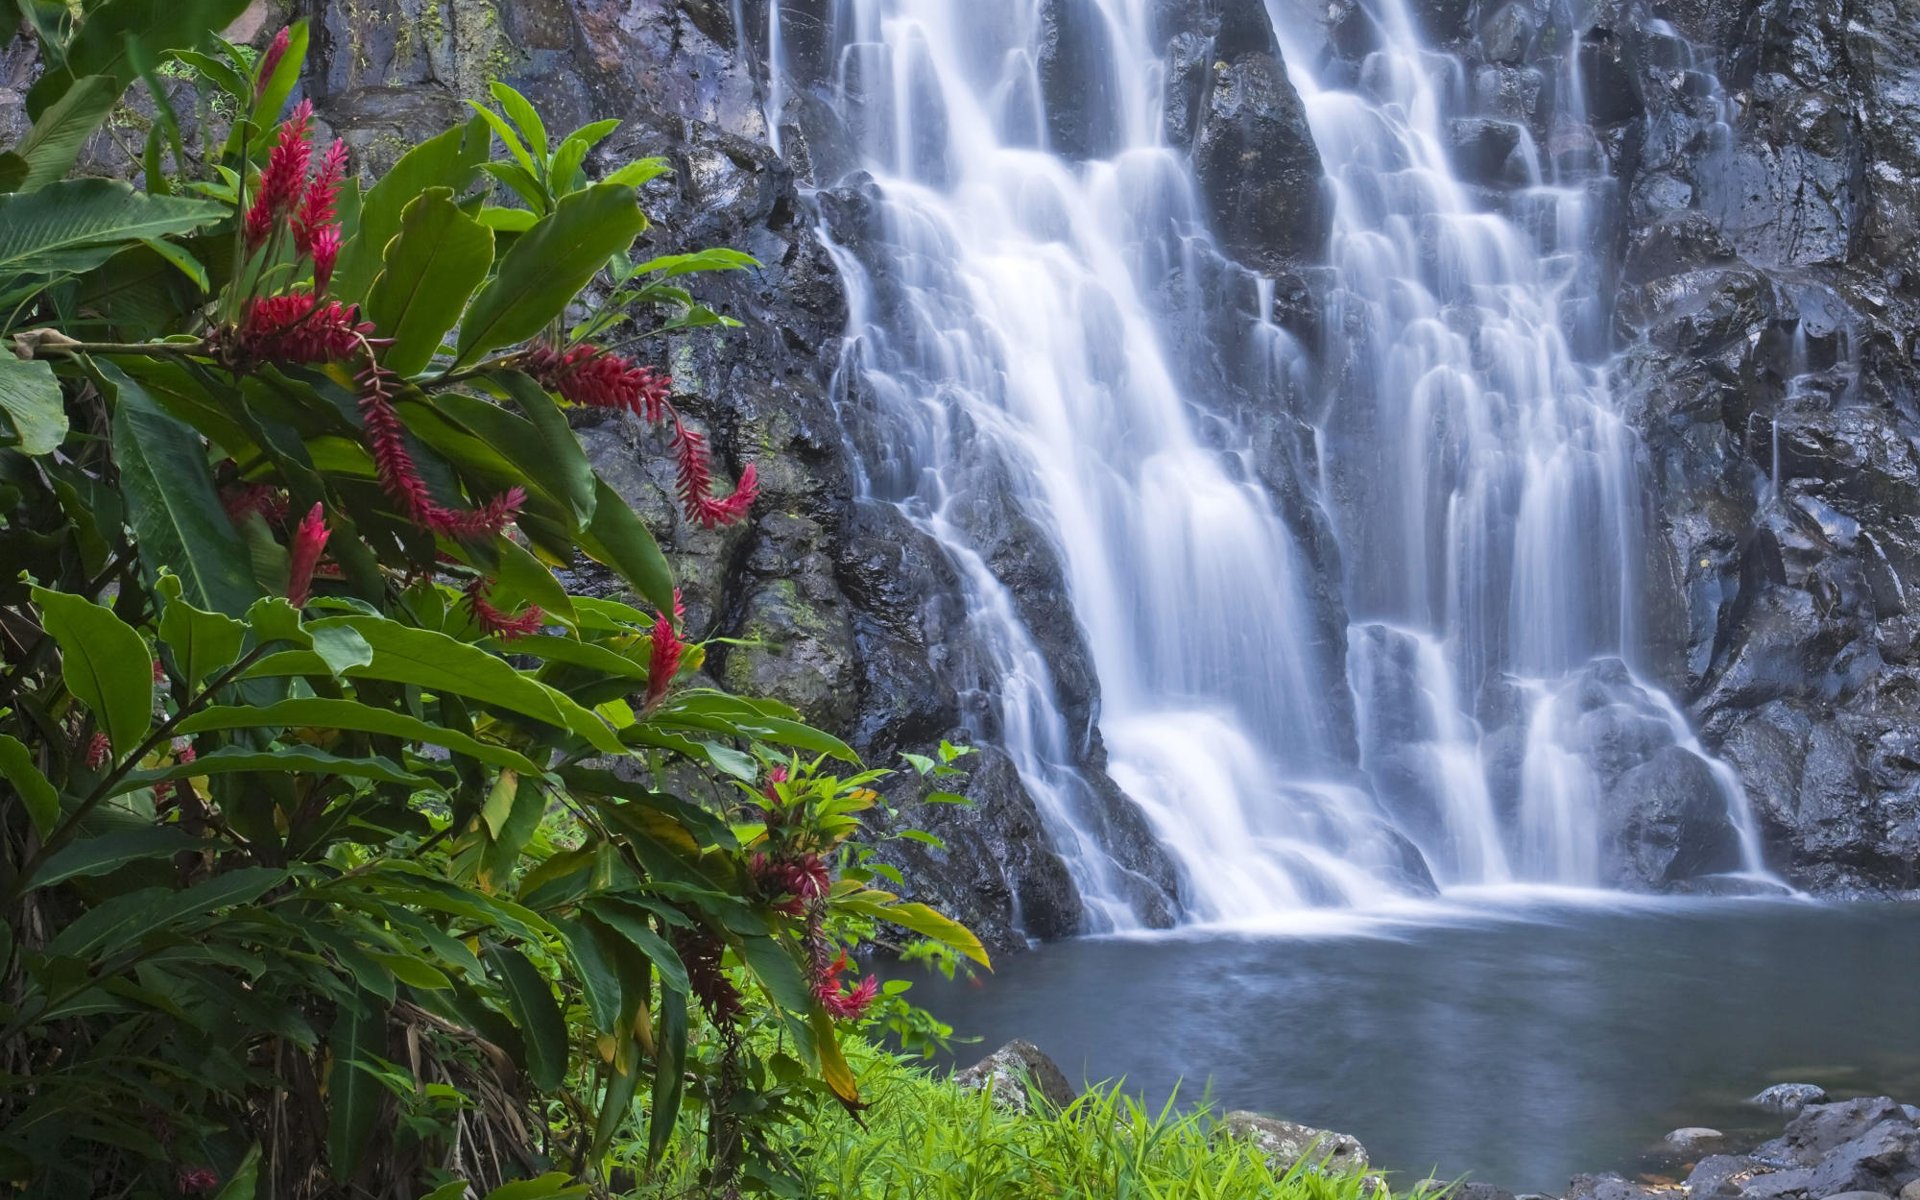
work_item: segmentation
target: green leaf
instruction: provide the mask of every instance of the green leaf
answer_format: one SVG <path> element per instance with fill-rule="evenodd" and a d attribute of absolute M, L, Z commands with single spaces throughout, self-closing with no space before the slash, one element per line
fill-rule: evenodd
<path fill-rule="evenodd" d="M 92 269 L 131 244 L 162 235 L 188 233 L 227 216 L 227 206 L 207 201 L 167 196 L 150 196 L 123 182 L 99 178 L 83 178 L 57 182 L 33 192 L 0 195 L 0 278 L 23 273 L 45 274 Z"/>
<path fill-rule="evenodd" d="M 247 625 L 233 617 L 196 608 L 181 597 L 182 584 L 178 576 L 163 568 L 155 588 L 163 598 L 164 604 L 159 623 L 160 640 L 171 651 L 175 667 L 190 687 L 196 687 L 217 670 L 230 665 L 238 658 L 247 633 Z"/>
<path fill-rule="evenodd" d="M 493 262 L 493 232 L 457 207 L 451 188 L 429 188 L 404 208 L 398 233 L 385 249 L 384 268 L 368 294 L 365 313 L 393 343 L 382 354 L 383 365 L 402 375 L 412 376 L 425 368 L 461 315 L 470 296 L 485 278 Z"/>
<path fill-rule="evenodd" d="M 559 932 L 572 958 L 574 970 L 570 974 L 579 982 L 596 1030 L 603 1033 L 614 1033 L 619 1025 L 622 995 L 618 973 L 603 951 L 592 928 L 586 920 L 554 917 L 551 922 Z"/>
<path fill-rule="evenodd" d="M 403 769 L 384 757 L 353 757 L 333 754 L 315 747 L 303 745 L 286 745 L 262 752 L 243 746 L 226 746 L 171 767 L 129 772 L 112 793 L 118 795 L 161 781 L 251 772 L 335 775 L 420 788 L 436 787 L 430 779 Z"/>
<path fill-rule="evenodd" d="M 183 734 L 245 728 L 309 728 L 345 730 L 398 737 L 407 741 L 441 746 L 451 751 L 493 765 L 533 775 L 541 773 L 539 765 L 512 748 L 485 742 L 460 732 L 415 718 L 408 714 L 375 707 L 358 700 L 322 698 L 294 698 L 263 707 L 217 706 L 206 708 L 182 720 L 177 728 Z"/>
<path fill-rule="evenodd" d="M 287 879 L 286 871 L 255 866 L 208 878 L 182 891 L 160 888 L 144 888 L 121 894 L 89 910 L 62 928 L 45 949 L 50 956 L 105 955 L 128 943 L 186 919 L 207 916 L 218 910 L 251 902 Z"/>
<path fill-rule="evenodd" d="M 688 253 L 659 257 L 637 265 L 633 270 L 636 275 L 644 274 L 655 275 L 663 279 L 695 272 L 745 269 L 760 266 L 759 261 L 750 255 L 727 248 L 715 247 Z"/>
<path fill-rule="evenodd" d="M 12 151 L 22 159 L 27 170 L 10 190 L 32 192 L 64 177 L 72 167 L 82 147 L 113 110 L 125 83 L 106 75 L 90 75 L 76 81 L 57 102 L 53 103 L 38 119 Z"/>
<path fill-rule="evenodd" d="M 644 911 L 610 897 L 598 897 L 585 903 L 582 908 L 609 929 L 623 938 L 655 965 L 666 988 L 683 993 L 690 991 L 691 986 L 684 964 L 672 947 L 653 930 Z"/>
<path fill-rule="evenodd" d="M 450 188 L 457 197 L 471 185 L 491 150 L 485 124 L 477 118 L 423 142 L 406 153 L 362 198 L 358 228 L 342 250 L 330 290 L 345 302 L 363 301 L 383 265 L 386 246 L 399 231 L 405 209 L 421 193 L 430 188 Z"/>
<path fill-rule="evenodd" d="M 870 890 L 834 898 L 834 909 L 855 913 L 900 926 L 952 948 L 986 968 L 991 969 L 990 957 L 977 936 L 960 923 L 922 903 L 913 902 L 891 903 L 892 897 L 887 893 Z"/>
<path fill-rule="evenodd" d="M 504 370 L 492 376 L 517 406 L 536 432 L 535 445 L 494 445 L 519 465 L 560 503 L 570 506 L 578 522 L 585 524 L 594 513 L 597 502 L 595 474 L 565 416 L 550 394 L 522 372 Z M 464 397 L 467 402 L 449 412 L 485 437 L 504 436 L 513 426 L 497 422 L 490 427 L 467 420 L 477 399 Z"/>
<path fill-rule="evenodd" d="M 255 1200 L 261 1154 L 260 1146 L 256 1143 L 251 1147 L 213 1200 Z"/>
<path fill-rule="evenodd" d="M 343 1183 L 351 1179 L 359 1165 L 360 1152 L 369 1141 L 386 1091 L 375 1076 L 354 1066 L 358 1062 L 387 1056 L 387 1030 L 385 1009 L 372 994 L 361 993 L 357 1003 L 340 1005 L 328 1042 L 332 1058 L 328 1079 L 330 1106 L 327 1149 L 333 1180 Z"/>
<path fill-rule="evenodd" d="M 671 169 L 666 160 L 662 158 L 647 158 L 630 163 L 608 175 L 603 182 L 618 184 L 622 186 L 637 188 L 661 175 L 670 173 Z"/>
<path fill-rule="evenodd" d="M 803 1013 L 810 1010 L 815 1001 L 803 975 L 786 945 L 770 937 L 746 936 L 740 940 L 741 958 L 778 1008 L 795 1013 Z"/>
<path fill-rule="evenodd" d="M 116 397 L 112 421 L 113 447 L 130 524 L 135 532 L 142 561 L 155 576 L 164 567 L 179 574 L 187 601 L 203 611 L 239 615 L 262 594 L 250 568 L 244 543 L 225 514 L 197 432 L 178 418 L 160 408 L 146 390 L 116 365 L 100 359 L 95 368 Z"/>
<path fill-rule="evenodd" d="M 684 1082 L 688 1044 L 688 1013 L 685 993 L 668 989 L 661 993 L 656 1041 L 655 1068 L 648 1141 L 650 1162 L 657 1164 L 665 1153 L 678 1118 Z"/>
<path fill-rule="evenodd" d="M 548 981 L 524 954 L 512 948 L 495 946 L 488 949 L 485 956 L 490 966 L 498 976 L 516 1024 L 523 1033 L 527 1060 L 523 1065 L 533 1085 L 544 1092 L 558 1088 L 564 1078 L 568 1055 L 568 1040 L 566 1026 Z"/>
<path fill-rule="evenodd" d="M 505 83 L 496 81 L 490 86 L 490 92 L 505 113 L 525 136 L 530 150 L 537 159 L 544 160 L 550 154 L 549 135 L 535 107 L 521 94 Z"/>
<path fill-rule="evenodd" d="M 374 652 L 370 663 L 348 669 L 348 676 L 381 679 L 469 697 L 578 734 L 605 753 L 623 753 L 622 744 L 602 719 L 564 695 L 516 671 L 509 663 L 479 648 L 435 631 L 411 628 L 378 617 L 336 617 L 310 623 L 309 629 L 349 628 L 360 632 Z"/>
<path fill-rule="evenodd" d="M 581 546 L 596 560 L 612 568 L 645 599 L 661 612 L 673 612 L 674 592 L 671 570 L 653 535 L 620 495 L 602 479 L 597 479 L 595 503 L 592 520 L 580 537 Z"/>
<path fill-rule="evenodd" d="M 570 1183 L 571 1177 L 562 1172 L 551 1172 L 531 1180 L 515 1181 L 494 1189 L 484 1200 L 541 1200 L 588 1195 L 591 1191 L 590 1185 Z"/>
<path fill-rule="evenodd" d="M 129 52 L 130 41 L 160 51 L 199 45 L 210 32 L 226 28 L 244 12 L 250 0 L 168 0 L 163 4 L 148 0 L 109 0 L 90 7 L 77 32 L 67 44 L 64 67 L 47 71 L 27 94 L 27 110 L 37 121 L 82 78 L 94 75 L 111 76 L 115 96 L 137 77 Z"/>
<path fill-rule="evenodd" d="M 477 295 L 461 326 L 458 360 L 465 363 L 488 351 L 532 338 L 564 314 L 567 307 L 613 255 L 625 252 L 647 224 L 632 188 L 602 183 L 561 198 L 554 211 L 521 236 L 502 259 L 496 277 Z"/>
<path fill-rule="evenodd" d="M 44 888 L 75 878 L 103 875 L 133 861 L 210 848 L 210 843 L 173 826 L 153 826 L 107 834 L 74 842 L 50 856 L 28 883 L 29 888 Z"/>
<path fill-rule="evenodd" d="M 63 679 L 71 693 L 92 712 L 118 756 L 130 753 L 147 736 L 153 705 L 152 659 L 146 644 L 137 632 L 108 609 L 81 597 L 34 587 L 32 597 L 41 610 L 42 624 L 61 650 Z"/>
<path fill-rule="evenodd" d="M 0 734 L 0 773 L 12 786 L 21 799 L 37 832 L 43 840 L 53 829 L 60 817 L 59 795 L 34 762 L 32 753 L 23 742 L 10 735 Z"/>
<path fill-rule="evenodd" d="M 59 446 L 69 431 L 61 387 L 46 361 L 23 361 L 6 354 L 0 356 L 0 414 L 4 414 L 4 422 L 0 422 L 0 446 L 11 446 L 30 456 L 46 455 Z"/>

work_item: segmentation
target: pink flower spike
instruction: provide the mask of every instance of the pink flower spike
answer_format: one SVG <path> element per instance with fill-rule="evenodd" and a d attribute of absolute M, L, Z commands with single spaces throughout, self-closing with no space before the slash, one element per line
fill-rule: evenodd
<path fill-rule="evenodd" d="M 326 153 L 314 178 L 306 185 L 294 222 L 296 248 L 303 254 L 312 254 L 318 238 L 333 225 L 336 218 L 337 198 L 347 165 L 347 150 L 344 142 L 336 138 Z M 338 229 L 333 229 L 334 235 L 338 238 Z"/>
<path fill-rule="evenodd" d="M 255 80 L 254 100 L 258 101 L 275 74 L 290 45 L 291 27 L 283 27 L 277 34 L 260 61 Z"/>
<path fill-rule="evenodd" d="M 325 521 L 323 504 L 316 502 L 295 531 L 289 554 L 290 563 L 287 599 L 296 608 L 303 607 L 309 598 L 313 574 L 331 533 Z"/>
<path fill-rule="evenodd" d="M 323 294 L 329 285 L 342 243 L 342 237 L 339 227 L 330 225 L 321 229 L 314 237 L 309 251 L 314 265 L 314 286 L 316 294 Z"/>
<path fill-rule="evenodd" d="M 537 605 L 529 605 L 519 613 L 509 616 L 490 602 L 489 596 L 494 581 L 478 576 L 466 588 L 466 602 L 475 622 L 484 633 L 508 641 L 538 633 L 545 623 L 544 614 Z"/>
<path fill-rule="evenodd" d="M 679 668 L 686 645 L 675 632 L 670 621 L 662 614 L 657 616 L 650 635 L 651 647 L 648 684 L 645 705 L 647 711 L 656 708 L 664 699 Z"/>

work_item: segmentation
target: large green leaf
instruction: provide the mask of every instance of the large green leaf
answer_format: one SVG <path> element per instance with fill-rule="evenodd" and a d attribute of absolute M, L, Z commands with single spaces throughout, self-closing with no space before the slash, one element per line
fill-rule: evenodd
<path fill-rule="evenodd" d="M 914 902 L 894 902 L 890 893 L 868 890 L 834 898 L 834 909 L 854 913 L 895 924 L 952 948 L 988 969 L 992 966 L 989 955 L 976 935 L 961 924 L 925 904 Z"/>
<path fill-rule="evenodd" d="M 606 927 L 628 942 L 656 967 L 665 987 L 683 993 L 690 991 L 690 982 L 683 962 L 669 944 L 652 929 L 645 911 L 610 897 L 595 897 L 582 907 Z"/>
<path fill-rule="evenodd" d="M 109 0 L 89 7 L 78 31 L 67 44 L 64 67 L 47 71 L 28 93 L 27 112 L 38 120 L 83 77 L 102 74 L 114 79 L 116 94 L 132 82 L 138 73 L 129 53 L 130 43 L 141 45 L 154 53 L 197 46 L 212 33 L 227 28 L 247 9 L 250 0 Z"/>
<path fill-rule="evenodd" d="M 533 1179 L 510 1182 L 488 1193 L 485 1200 L 557 1200 L 591 1194 L 592 1188 L 587 1184 L 571 1184 L 571 1177 L 563 1172 L 550 1172 Z"/>
<path fill-rule="evenodd" d="M 209 843 L 174 826 L 149 826 L 106 834 L 73 842 L 49 857 L 28 883 L 31 888 L 49 887 L 72 878 L 96 876 L 110 872 L 130 862 L 187 851 L 208 849 Z"/>
<path fill-rule="evenodd" d="M 383 365 L 402 375 L 414 375 L 425 368 L 463 312 L 468 299 L 485 278 L 493 262 L 493 232 L 462 211 L 454 201 L 452 188 L 429 188 L 405 207 L 397 235 L 386 245 L 383 270 L 372 286 L 365 307 L 366 314 L 393 343 L 382 354 Z"/>
<path fill-rule="evenodd" d="M 333 754 L 313 746 L 288 745 L 261 752 L 242 746 L 226 746 L 172 767 L 130 772 L 114 790 L 116 795 L 161 781 L 248 772 L 321 774 L 363 779 L 418 788 L 431 788 L 432 782 L 381 757 L 356 757 Z"/>
<path fill-rule="evenodd" d="M 355 1003 L 341 1005 L 328 1040 L 332 1063 L 328 1076 L 330 1107 L 327 1141 L 328 1157 L 334 1182 L 344 1185 L 358 1168 L 361 1151 L 370 1139 L 385 1091 L 376 1077 L 354 1064 L 373 1058 L 384 1059 L 388 1056 L 386 1010 L 376 996 L 362 992 Z"/>
<path fill-rule="evenodd" d="M 688 1014 L 686 993 L 667 989 L 660 996 L 654 1078 L 648 1140 L 650 1161 L 657 1163 L 664 1154 L 679 1116 L 688 1048 Z"/>
<path fill-rule="evenodd" d="M 256 1200 L 261 1151 L 257 1143 L 251 1146 L 213 1200 Z"/>
<path fill-rule="evenodd" d="M 341 252 L 331 290 L 345 301 L 363 301 L 383 265 L 387 245 L 399 231 L 406 207 L 428 188 L 450 188 L 457 196 L 470 186 L 491 149 L 487 127 L 478 117 L 419 144 L 405 154 L 361 199 L 358 228 Z"/>
<path fill-rule="evenodd" d="M 158 406 L 144 388 L 112 362 L 98 361 L 95 368 L 117 396 L 112 421 L 113 446 L 129 520 L 135 532 L 142 561 L 153 574 L 168 568 L 180 577 L 186 599 L 198 609 L 238 616 L 260 597 L 262 589 L 253 577 L 245 545 L 222 508 L 204 449 L 194 429 Z"/>
<path fill-rule="evenodd" d="M 583 919 L 571 919 L 555 917 L 552 922 L 564 941 L 573 961 L 573 974 L 580 986 L 596 1031 L 613 1034 L 617 1029 L 621 1012 L 621 988 L 617 971 L 603 950 L 591 926 Z"/>
<path fill-rule="evenodd" d="M 107 75 L 91 75 L 78 80 L 58 101 L 48 108 L 10 153 L 0 157 L 0 191 L 34 191 L 63 177 L 71 169 L 83 145 L 112 111 L 125 84 Z"/>
<path fill-rule="evenodd" d="M 175 667 L 189 687 L 196 687 L 216 671 L 232 664 L 239 656 L 247 631 L 245 623 L 225 614 L 209 612 L 195 607 L 182 598 L 182 581 L 169 570 L 160 575 L 155 589 L 165 600 L 159 623 L 159 638 L 171 652 Z"/>
<path fill-rule="evenodd" d="M 108 609 L 79 596 L 34 587 L 33 600 L 40 607 L 42 624 L 61 650 L 63 678 L 68 688 L 93 714 L 117 755 L 129 754 L 148 735 L 153 705 L 153 663 L 147 645 L 137 632 Z"/>
<path fill-rule="evenodd" d="M 26 273 L 40 274 L 91 269 L 131 245 L 156 237 L 190 232 L 225 217 L 229 210 L 219 203 L 176 197 L 147 195 L 118 180 L 84 178 L 58 182 L 33 192 L 0 195 L 0 278 Z"/>
<path fill-rule="evenodd" d="M 809 1011 L 815 1002 L 805 979 L 786 946 L 772 937 L 746 936 L 740 940 L 739 950 L 742 960 L 778 1008 L 797 1013 Z"/>
<path fill-rule="evenodd" d="M 603 480 L 596 480 L 596 504 L 591 522 L 580 536 L 581 546 L 596 560 L 612 568 L 645 599 L 662 612 L 672 612 L 674 605 L 674 590 L 671 570 L 653 535 L 620 495 Z"/>
<path fill-rule="evenodd" d="M 205 917 L 218 910 L 251 902 L 287 879 L 286 871 L 255 866 L 208 878 L 180 892 L 164 888 L 145 888 L 123 893 L 86 912 L 62 928 L 46 948 L 50 957 L 103 954 L 188 918 Z"/>
<path fill-rule="evenodd" d="M 530 480 L 559 504 L 570 507 L 577 521 L 584 524 L 595 510 L 595 474 L 567 420 L 545 391 L 520 372 L 503 372 L 497 377 L 526 416 L 522 417 L 478 397 L 454 393 L 440 396 L 437 403 L 443 413 L 477 434 L 528 476 Z"/>
<path fill-rule="evenodd" d="M 460 362 L 469 362 L 488 351 L 532 338 L 561 316 L 575 297 L 615 254 L 624 253 L 647 224 L 634 188 L 602 183 L 561 198 L 554 211 L 519 237 L 501 261 L 496 277 L 479 293 L 462 323 L 458 346 Z"/>
<path fill-rule="evenodd" d="M 0 446 L 12 446 L 29 455 L 44 455 L 57 448 L 69 432 L 61 388 L 49 363 L 42 361 L 22 361 L 9 355 L 0 355 L 0 420 Z"/>
<path fill-rule="evenodd" d="M 508 662 L 477 647 L 434 631 L 407 627 L 380 617 L 352 617 L 325 618 L 308 624 L 315 633 L 331 628 L 350 628 L 360 633 L 373 650 L 372 662 L 346 670 L 350 677 L 381 679 L 466 696 L 578 734 L 604 753 L 623 753 L 624 747 L 602 719 L 557 691 L 518 672 Z"/>
<path fill-rule="evenodd" d="M 0 776 L 7 780 L 21 799 L 37 832 L 44 839 L 59 821 L 60 809 L 58 793 L 34 762 L 32 753 L 24 743 L 10 735 L 0 734 Z"/>
<path fill-rule="evenodd" d="M 222 706 L 208 707 L 184 719 L 177 728 L 181 734 L 248 728 L 313 728 L 345 730 L 393 736 L 407 741 L 436 745 L 483 762 L 532 775 L 540 774 L 539 766 L 519 752 L 406 714 L 373 706 L 357 700 L 322 698 L 295 698 L 262 707 Z"/>
<path fill-rule="evenodd" d="M 535 1087 L 543 1091 L 557 1089 L 564 1078 L 568 1057 L 568 1037 L 565 1023 L 548 981 L 524 954 L 512 948 L 495 946 L 488 949 L 485 958 L 498 976 L 516 1025 L 523 1035 L 526 1054 L 524 1068 Z"/>

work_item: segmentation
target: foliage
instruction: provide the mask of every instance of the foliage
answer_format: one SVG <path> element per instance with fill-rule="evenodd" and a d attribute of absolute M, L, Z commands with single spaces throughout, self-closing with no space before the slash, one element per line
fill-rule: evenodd
<path fill-rule="evenodd" d="M 990 1200 L 1034 1196 L 1103 1200 L 1394 1200 L 1389 1190 L 1359 1175 L 1323 1174 L 1305 1163 L 1277 1173 L 1251 1144 L 1219 1138 L 1206 1108 L 1148 1108 L 1118 1085 L 1094 1086 L 1064 1110 L 1015 1113 L 996 1107 L 986 1090 L 968 1092 L 900 1059 L 854 1044 L 850 1050 L 874 1107 L 864 1122 L 827 1108 L 814 1110 L 793 1146 L 803 1194 L 813 1200 Z M 683 1194 L 694 1181 L 662 1178 L 636 1195 L 663 1199 Z M 1415 1192 L 1435 1200 L 1443 1191 Z"/>
<path fill-rule="evenodd" d="M 663 306 L 668 328 L 722 324 L 669 279 L 752 263 L 727 250 L 631 262 L 646 221 L 635 191 L 662 163 L 625 163 L 590 181 L 585 163 L 611 122 L 552 139 L 519 95 L 414 148 L 362 194 L 341 145 L 314 147 L 308 106 L 276 120 L 296 85 L 305 27 L 285 30 L 263 56 L 204 37 L 245 5 L 221 0 L 103 0 L 74 17 L 27 0 L 49 67 L 29 97 L 34 130 L 0 162 L 0 292 L 16 357 L 0 358 L 0 562 L 0 747 L 0 1175 L 30 1195 L 421 1196 L 580 1194 L 604 1186 L 615 1159 L 648 1172 L 675 1138 L 703 1138 L 706 1183 L 792 1189 L 778 1124 L 805 1102 L 864 1108 L 839 1031 L 878 1015 L 937 1040 L 873 980 L 843 981 L 850 944 L 888 924 L 986 964 L 977 939 L 932 909 L 899 900 L 857 839 L 878 773 L 785 706 L 688 685 L 705 651 L 685 640 L 670 570 L 651 533 L 592 467 L 567 423 L 571 407 L 614 407 L 666 427 L 688 519 L 709 525 L 744 520 L 756 496 L 751 465 L 719 496 L 703 435 L 680 419 L 669 379 L 599 343 L 638 304 Z M 113 180 L 63 178 L 123 86 L 142 78 L 164 111 L 160 62 L 183 69 L 235 119 L 193 159 L 169 117 L 147 145 L 144 191 Z M 649 607 L 568 593 L 556 571 L 593 562 Z M 951 772 L 953 748 L 913 769 Z"/>

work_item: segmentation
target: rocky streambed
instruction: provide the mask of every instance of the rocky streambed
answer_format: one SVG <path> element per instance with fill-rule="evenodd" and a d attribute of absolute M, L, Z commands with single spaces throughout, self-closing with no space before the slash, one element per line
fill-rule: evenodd
<path fill-rule="evenodd" d="M 1771 1114 L 1784 1124 L 1777 1136 L 1758 1142 L 1702 1125 L 1675 1129 L 1639 1163 L 1618 1171 L 1574 1176 L 1558 1194 L 1510 1191 L 1491 1182 L 1470 1179 L 1457 1182 L 1395 1178 L 1388 1181 L 1394 1191 L 1453 1200 L 1920 1200 L 1920 1108 L 1885 1096 L 1835 1099 L 1817 1084 L 1788 1083 L 1769 1086 L 1747 1102 L 1757 1116 Z M 1370 1172 L 1377 1168 L 1359 1138 L 1266 1114 L 1235 1110 L 1222 1114 L 1215 1129 L 1218 1137 L 1250 1141 L 1281 1172 L 1304 1160 L 1332 1173 Z M 997 1106 L 1025 1114 L 1039 1106 L 1066 1107 L 1078 1094 L 1060 1067 L 1034 1044 L 1017 1039 L 951 1077 L 964 1090 L 990 1090 Z"/>

